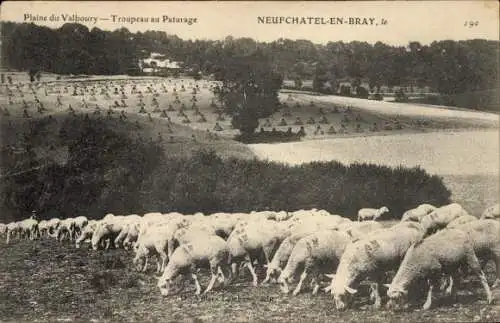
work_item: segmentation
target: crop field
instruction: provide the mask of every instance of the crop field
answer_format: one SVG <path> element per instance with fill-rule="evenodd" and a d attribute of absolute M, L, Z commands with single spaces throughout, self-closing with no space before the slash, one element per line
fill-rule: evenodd
<path fill-rule="evenodd" d="M 156 285 L 157 277 L 153 272 L 139 273 L 132 268 L 132 252 L 123 250 L 95 251 L 77 249 L 68 243 L 61 244 L 52 239 L 46 238 L 36 241 L 16 241 L 9 245 L 0 243 L 0 321 L 79 321 L 106 322 L 159 321 L 216 322 L 227 320 L 239 322 L 248 321 L 280 321 L 295 322 L 316 321 L 379 322 L 428 321 L 456 322 L 461 321 L 487 321 L 492 322 L 500 320 L 500 305 L 486 305 L 484 292 L 476 278 L 464 277 L 461 283 L 456 302 L 439 295 L 433 303 L 434 308 L 424 311 L 420 309 L 422 301 L 401 312 L 394 312 L 385 309 L 374 311 L 368 303 L 368 287 L 360 288 L 351 309 L 343 312 L 336 311 L 331 295 L 322 293 L 312 297 L 308 289 L 296 297 L 281 294 L 278 286 L 273 284 L 265 286 L 252 287 L 250 275 L 246 272 L 225 289 L 218 289 L 205 296 L 194 296 L 194 286 L 186 284 L 185 290 L 176 295 L 162 297 Z M 201 274 L 200 282 L 204 287 L 208 282 L 208 275 Z M 491 281 L 493 267 L 488 263 L 486 272 Z M 497 287 L 493 292 L 496 299 L 500 298 L 500 291 Z"/>

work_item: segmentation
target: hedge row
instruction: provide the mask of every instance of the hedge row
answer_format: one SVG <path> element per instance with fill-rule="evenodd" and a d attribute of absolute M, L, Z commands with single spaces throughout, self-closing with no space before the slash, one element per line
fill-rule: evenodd
<path fill-rule="evenodd" d="M 359 208 L 387 206 L 391 210 L 389 217 L 398 218 L 407 209 L 422 203 L 441 205 L 449 202 L 450 192 L 444 185 L 440 177 L 430 175 L 420 168 L 393 168 L 369 164 L 356 164 L 346 165 L 336 162 L 317 162 L 294 166 L 259 160 L 222 159 L 212 151 L 201 150 L 189 158 L 171 157 L 161 146 L 145 141 L 135 141 L 127 137 L 125 133 L 117 133 L 103 121 L 76 120 L 63 125 L 56 139 L 41 131 L 24 136 L 26 151 L 11 158 L 3 154 L 2 163 L 3 174 L 7 170 L 13 176 L 6 176 L 2 182 L 0 198 L 1 222 L 28 217 L 32 209 L 37 209 L 42 218 L 84 215 L 90 218 L 100 218 L 107 212 L 122 214 L 177 211 L 186 214 L 197 212 L 248 212 L 254 210 L 292 210 L 316 208 L 354 218 Z M 42 138 L 50 138 L 55 151 L 65 146 L 68 154 L 66 163 L 37 160 L 34 151 L 45 144 Z"/>

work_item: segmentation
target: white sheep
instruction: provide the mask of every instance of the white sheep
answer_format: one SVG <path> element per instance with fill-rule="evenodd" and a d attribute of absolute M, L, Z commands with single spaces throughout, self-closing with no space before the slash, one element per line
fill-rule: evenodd
<path fill-rule="evenodd" d="M 16 235 L 20 236 L 22 232 L 22 227 L 20 224 L 20 222 L 15 222 L 15 221 L 7 224 L 6 239 L 6 244 L 10 244 L 9 243 L 13 237 L 14 238 Z"/>
<path fill-rule="evenodd" d="M 304 237 L 297 242 L 289 258 L 286 266 L 281 273 L 278 280 L 284 293 L 290 292 L 288 286 L 299 268 L 303 268 L 301 273 L 299 282 L 293 292 L 294 297 L 300 292 L 302 285 L 304 281 L 311 272 L 313 276 L 312 279 L 313 289 L 312 294 L 315 295 L 319 288 L 319 275 L 329 273 L 336 269 L 347 245 L 351 242 L 351 237 L 344 232 L 332 230 L 323 230 Z"/>
<path fill-rule="evenodd" d="M 430 204 L 422 204 L 417 207 L 409 210 L 404 213 L 401 219 L 401 221 L 411 221 L 420 222 L 421 219 L 426 215 L 430 213 L 436 209 L 436 207 Z"/>
<path fill-rule="evenodd" d="M 33 240 L 40 236 L 38 224 L 38 221 L 34 219 L 31 218 L 23 220 L 18 223 L 21 227 L 22 234 L 26 237 L 27 237 L 31 240 Z"/>
<path fill-rule="evenodd" d="M 73 218 L 67 218 L 62 220 L 61 220 L 55 233 L 55 237 L 57 241 L 61 242 L 65 239 L 72 240 L 71 228 L 73 220 Z"/>
<path fill-rule="evenodd" d="M 142 235 L 135 245 L 135 256 L 133 260 L 134 267 L 143 272 L 147 270 L 148 263 L 150 256 L 157 256 L 157 272 L 161 272 L 165 267 L 169 258 L 168 251 L 169 242 L 173 241 L 173 235 L 175 231 L 168 223 L 162 223 L 161 225 L 150 227 L 147 231 L 147 233 Z"/>
<path fill-rule="evenodd" d="M 82 232 L 75 242 L 75 246 L 76 248 L 80 248 L 80 247 L 83 242 L 91 239 L 95 230 L 99 224 L 101 222 L 94 220 L 89 220 L 87 225 L 84 228 Z"/>
<path fill-rule="evenodd" d="M 351 237 L 352 241 L 355 241 L 363 238 L 369 234 L 377 230 L 383 229 L 383 225 L 376 221 L 370 220 L 371 221 L 355 222 L 348 222 L 340 224 L 337 229 L 339 231 L 345 232 Z"/>
<path fill-rule="evenodd" d="M 291 222 L 290 230 L 290 234 L 280 245 L 273 257 L 271 262 L 267 266 L 266 277 L 262 283 L 264 284 L 268 282 L 272 279 L 276 278 L 281 274 L 281 269 L 285 266 L 292 251 L 295 245 L 299 240 L 308 235 L 321 230 L 330 229 L 337 229 L 342 226 L 350 225 L 353 223 L 350 219 L 343 218 L 337 215 L 328 215 L 330 216 L 318 217 L 313 217 Z M 377 225 L 381 226 L 378 222 Z"/>
<path fill-rule="evenodd" d="M 412 283 L 421 279 L 426 279 L 429 288 L 426 300 L 422 309 L 426 310 L 430 308 L 432 301 L 432 292 L 438 285 L 442 276 L 451 274 L 456 276 L 458 267 L 462 264 L 467 264 L 474 274 L 478 276 L 486 292 L 488 303 L 492 302 L 493 297 L 474 251 L 473 244 L 467 233 L 459 229 L 446 229 L 432 235 L 410 247 L 406 255 L 389 287 L 387 294 L 390 299 L 389 306 L 400 305 Z"/>
<path fill-rule="evenodd" d="M 363 208 L 358 211 L 357 219 L 358 221 L 375 220 L 384 214 L 389 212 L 389 209 L 385 206 L 382 207 L 378 209 L 368 208 Z"/>
<path fill-rule="evenodd" d="M 485 209 L 480 218 L 483 219 L 500 219 L 500 203 L 498 203 L 496 204 L 491 206 Z"/>
<path fill-rule="evenodd" d="M 168 260 L 173 254 L 175 247 L 175 233 L 180 229 L 189 226 L 190 222 L 185 219 L 185 217 L 172 217 L 170 221 L 162 221 L 145 229 L 142 234 L 138 238 L 134 248 L 136 253 L 136 255 L 133 262 L 137 269 L 141 261 L 145 259 L 142 271 L 146 271 L 149 257 L 154 254 L 159 257 L 157 264 L 157 271 L 160 272 L 164 269 Z"/>
<path fill-rule="evenodd" d="M 308 225 L 301 226 L 300 229 L 296 229 L 286 238 L 282 242 L 276 251 L 271 261 L 267 266 L 266 277 L 262 283 L 263 285 L 272 279 L 277 279 L 281 273 L 282 268 L 284 268 L 297 242 L 304 237 L 317 231 L 319 231 L 319 226 L 313 222 Z"/>
<path fill-rule="evenodd" d="M 84 228 L 88 223 L 88 219 L 84 216 L 76 216 L 72 221 L 70 225 L 70 231 L 72 236 L 72 240 L 74 240 L 79 237 L 79 236 L 82 232 Z"/>
<path fill-rule="evenodd" d="M 140 223 L 132 223 L 134 224 L 129 224 L 126 232 L 127 232 L 125 239 L 123 241 L 123 246 L 125 250 L 128 250 L 135 245 L 135 244 L 138 239 L 140 227 Z"/>
<path fill-rule="evenodd" d="M 172 283 L 177 276 L 182 275 L 183 282 L 191 276 L 195 284 L 196 288 L 196 295 L 201 294 L 201 287 L 194 270 L 202 263 L 208 262 L 210 267 L 211 279 L 207 287 L 204 292 L 204 294 L 208 293 L 214 286 L 215 282 L 218 277 L 220 282 L 225 283 L 229 273 L 228 263 L 229 251 L 227 244 L 223 239 L 217 236 L 207 236 L 182 245 L 176 249 L 162 275 L 159 279 L 157 285 L 160 289 L 160 293 L 164 296 L 171 294 Z"/>
<path fill-rule="evenodd" d="M 238 271 L 240 263 L 244 261 L 253 278 L 253 285 L 258 286 L 258 280 L 253 267 L 253 263 L 256 259 L 255 255 L 259 255 L 263 258 L 264 265 L 268 265 L 278 247 L 284 239 L 288 236 L 290 232 L 287 226 L 284 222 L 278 222 L 266 220 L 254 221 L 249 223 L 245 226 L 237 228 L 232 232 L 227 241 L 230 251 L 230 260 L 232 267 L 232 273 L 234 277 L 238 277 Z"/>
<path fill-rule="evenodd" d="M 325 291 L 331 290 L 337 310 L 342 310 L 346 308 L 349 297 L 358 291 L 352 286 L 360 283 L 360 281 L 366 278 L 371 278 L 373 283 L 371 285 L 372 293 L 371 298 L 375 300 L 374 307 L 378 309 L 381 305 L 381 299 L 378 290 L 378 283 L 384 279 L 385 271 L 396 269 L 399 265 L 409 247 L 417 241 L 421 240 L 425 232 L 419 223 L 412 222 L 403 222 L 389 228 L 376 231 L 370 234 L 365 238 L 352 243 L 348 245 L 340 261 L 336 274 L 332 276 L 332 281 L 330 285 Z"/>
<path fill-rule="evenodd" d="M 471 215 L 464 215 L 453 220 L 446 225 L 446 228 L 454 228 L 462 226 L 462 225 L 470 222 L 480 220 L 476 217 Z"/>
<path fill-rule="evenodd" d="M 500 222 L 492 219 L 475 219 L 477 220 L 463 223 L 454 227 L 468 233 L 473 244 L 474 252 L 484 265 L 490 260 L 495 261 L 496 273 L 496 279 L 492 286 L 494 288 L 500 284 Z M 448 287 L 451 289 L 452 285 Z"/>
<path fill-rule="evenodd" d="M 453 203 L 438 208 L 423 217 L 420 222 L 428 234 L 431 234 L 437 230 L 445 228 L 450 222 L 460 217 L 469 215 L 465 209 L 461 205 L 457 203 Z"/>
<path fill-rule="evenodd" d="M 49 222 L 47 224 L 48 228 L 48 235 L 52 237 L 56 237 L 57 231 L 58 228 L 61 222 L 62 221 L 58 218 L 53 218 L 47 221 Z"/>

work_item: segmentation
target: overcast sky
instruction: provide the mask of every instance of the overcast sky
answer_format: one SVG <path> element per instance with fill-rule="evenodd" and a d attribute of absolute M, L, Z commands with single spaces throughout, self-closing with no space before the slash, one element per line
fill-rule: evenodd
<path fill-rule="evenodd" d="M 499 3 L 495 1 L 469 1 L 357 2 L 220 2 L 99 2 L 3 2 L 1 8 L 1 21 L 30 22 L 57 28 L 65 23 L 62 19 L 63 14 L 104 18 L 110 19 L 84 23 L 90 29 L 94 27 L 109 30 L 125 27 L 131 31 L 159 30 L 176 35 L 184 39 L 222 39 L 228 35 L 235 37 L 250 37 L 260 41 L 271 41 L 279 38 L 308 39 L 316 43 L 325 43 L 329 41 L 366 41 L 370 43 L 380 41 L 393 45 L 405 45 L 410 41 L 419 41 L 425 45 L 433 41 L 446 39 L 459 40 L 479 38 L 484 39 L 499 39 Z M 350 17 L 373 18 L 378 25 L 359 26 L 346 24 L 339 25 L 291 24 L 266 24 L 258 23 L 258 18 L 268 16 L 301 17 L 319 17 L 325 21 L 332 17 L 341 17 L 345 20 Z M 137 23 L 128 23 L 112 22 L 111 15 L 122 17 L 159 17 L 161 22 Z M 179 23 L 165 23 L 161 21 L 163 15 L 174 17 L 188 17 L 197 18 L 197 23 L 190 25 Z M 48 21 L 33 21 L 24 17 L 29 14 L 47 17 Z M 472 27 L 463 26 L 466 21 L 478 22 Z M 59 21 L 49 21 L 51 14 L 59 17 Z M 379 25 L 382 18 L 388 21 L 385 26 Z"/>

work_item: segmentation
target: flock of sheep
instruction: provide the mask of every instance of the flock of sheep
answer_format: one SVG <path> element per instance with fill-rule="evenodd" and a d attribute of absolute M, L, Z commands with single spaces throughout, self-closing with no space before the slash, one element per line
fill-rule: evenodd
<path fill-rule="evenodd" d="M 445 289 L 446 294 L 454 295 L 464 271 L 476 275 L 484 289 L 488 303 L 492 302 L 493 296 L 482 268 L 492 259 L 496 266 L 496 276 L 492 289 L 500 283 L 500 208 L 498 204 L 486 209 L 480 218 L 468 214 L 461 205 L 455 203 L 439 207 L 423 204 L 404 213 L 401 221 L 389 228 L 374 220 L 389 209 L 359 209 L 358 222 L 318 209 L 281 212 L 268 211 L 245 213 L 225 213 L 184 215 L 179 213 L 149 213 L 142 215 L 106 215 L 100 220 L 89 220 L 82 216 L 62 220 L 56 219 L 38 221 L 32 217 L 22 221 L 0 225 L 0 233 L 5 234 L 7 244 L 15 238 L 37 239 L 43 237 L 52 237 L 61 242 L 70 240 L 80 249 L 85 242 L 90 242 L 92 249 L 124 248 L 135 252 L 133 263 L 137 270 L 146 271 L 151 258 L 156 258 L 156 271 L 162 274 L 157 283 L 160 293 L 165 296 L 179 292 L 187 280 L 193 280 L 198 295 L 202 293 L 197 273 L 208 266 L 212 278 L 203 293 L 209 293 L 216 284 L 223 288 L 239 277 L 239 271 L 245 267 L 251 272 L 253 286 L 259 285 L 256 267 L 266 268 L 266 276 L 262 284 L 278 284 L 283 293 L 289 293 L 298 276 L 298 281 L 293 290 L 293 295 L 299 294 L 305 282 L 309 277 L 313 295 L 321 290 L 332 294 L 336 308 L 341 311 L 349 306 L 361 283 L 370 283 L 370 299 L 376 309 L 383 305 L 379 285 L 386 283 L 387 307 L 395 309 L 408 302 L 408 297 L 415 289 L 416 285 L 427 286 L 427 296 L 423 308 L 430 309 L 433 293 Z"/>

